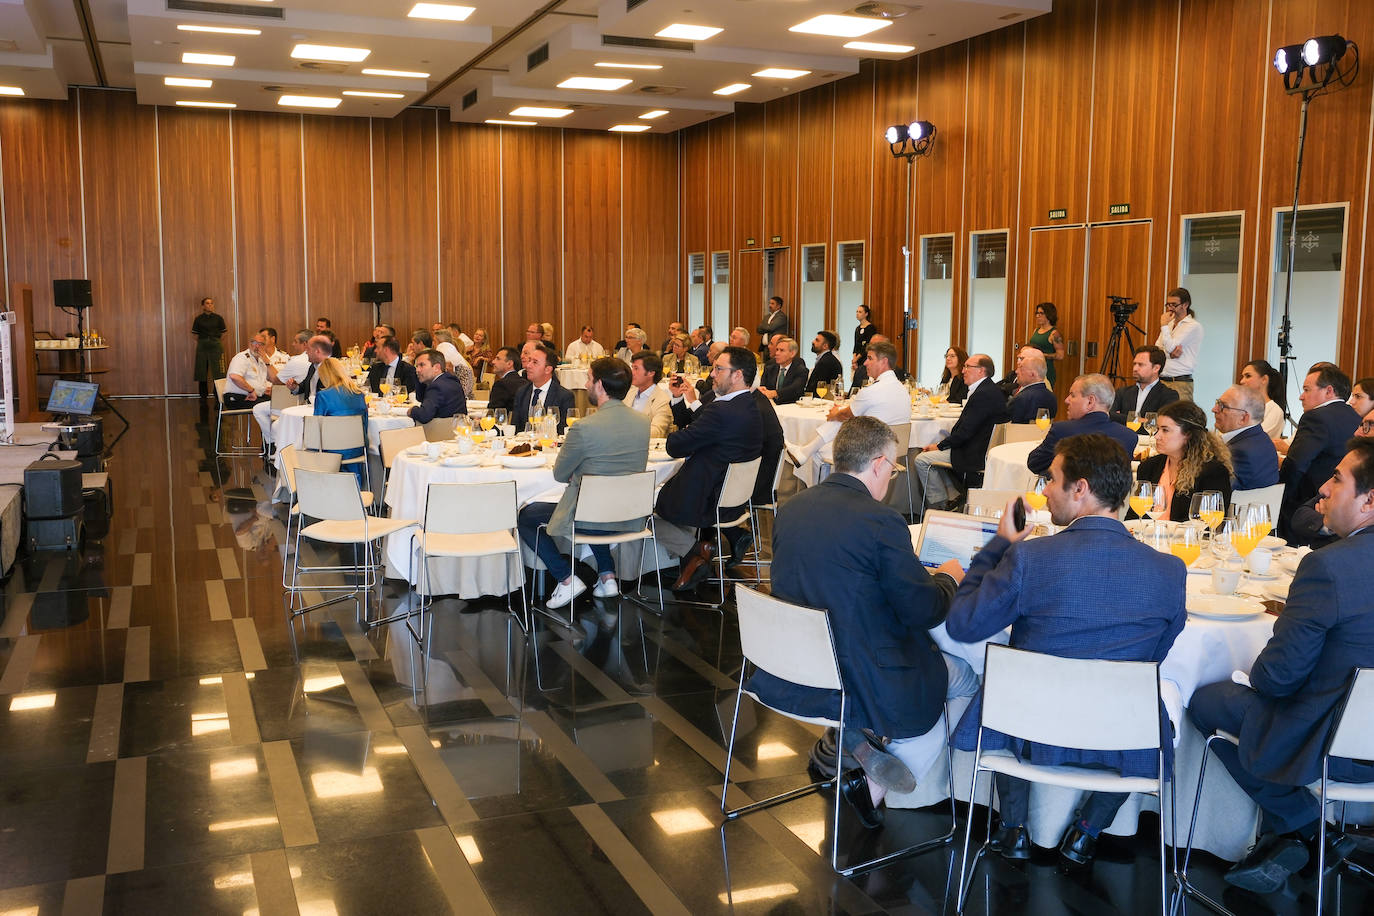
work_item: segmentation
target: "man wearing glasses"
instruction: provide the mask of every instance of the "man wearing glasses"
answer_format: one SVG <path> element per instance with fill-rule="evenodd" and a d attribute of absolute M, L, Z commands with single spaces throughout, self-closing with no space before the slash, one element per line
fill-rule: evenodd
<path fill-rule="evenodd" d="M 1263 415 L 1263 402 L 1257 390 L 1236 385 L 1227 389 L 1216 401 L 1212 409 L 1215 428 L 1230 449 L 1232 460 L 1232 490 L 1247 490 L 1271 486 L 1278 482 L 1278 466 L 1277 453 L 1271 441 L 1260 425 Z"/>
<path fill-rule="evenodd" d="M 1160 332 L 1155 343 L 1168 356 L 1160 380 L 1177 392 L 1182 399 L 1193 400 L 1193 373 L 1196 367 L 1204 333 L 1203 327 L 1194 317 L 1189 290 L 1180 287 L 1170 290 L 1166 297 Z"/>

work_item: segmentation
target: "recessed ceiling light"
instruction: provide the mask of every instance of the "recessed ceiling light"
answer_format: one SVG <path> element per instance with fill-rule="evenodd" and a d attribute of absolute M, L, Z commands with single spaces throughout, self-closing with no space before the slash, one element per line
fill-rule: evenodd
<path fill-rule="evenodd" d="M 424 79 L 429 78 L 430 74 L 426 72 L 397 70 L 373 68 L 364 68 L 361 72 L 366 75 L 390 77 Z"/>
<path fill-rule="evenodd" d="M 334 97 L 325 97 L 294 95 L 281 95 L 278 100 L 278 104 L 282 106 L 330 109 L 335 108 L 341 104 L 342 99 Z"/>
<path fill-rule="evenodd" d="M 231 109 L 236 107 L 236 103 L 228 102 L 202 101 L 196 100 L 177 100 L 175 105 L 182 107 L 217 108 L 224 108 Z"/>
<path fill-rule="evenodd" d="M 859 41 L 852 41 L 844 44 L 845 48 L 854 50 L 869 51 L 877 53 L 908 53 L 915 50 L 915 46 L 899 44 L 893 44 Z"/>
<path fill-rule="evenodd" d="M 810 70 L 780 68 L 766 68 L 751 74 L 756 77 L 774 79 L 793 79 L 802 77 L 811 74 Z"/>
<path fill-rule="evenodd" d="M 712 94 L 726 96 L 735 94 L 750 88 L 750 84 L 742 83 L 733 83 L 715 90 Z"/>
<path fill-rule="evenodd" d="M 606 62 L 597 62 L 593 65 L 598 68 L 619 69 L 661 70 L 663 65 L 653 64 Z"/>
<path fill-rule="evenodd" d="M 521 106 L 509 112 L 512 117 L 536 118 L 563 118 L 573 113 L 573 109 L 531 106 Z"/>
<path fill-rule="evenodd" d="M 164 85 L 168 86 L 190 88 L 209 88 L 213 85 L 213 81 L 209 79 L 199 78 L 175 77 L 164 77 Z"/>
<path fill-rule="evenodd" d="M 322 45 L 308 44 L 298 44 L 291 50 L 291 57 L 297 59 L 334 62 L 360 62 L 366 59 L 371 53 L 369 49 Z"/>
<path fill-rule="evenodd" d="M 242 35 L 260 35 L 263 33 L 259 29 L 219 26 L 180 24 L 176 27 L 179 31 Z"/>
<path fill-rule="evenodd" d="M 398 93 L 371 91 L 349 90 L 344 90 L 342 94 L 346 96 L 370 98 L 399 99 L 404 98 L 404 93 Z"/>
<path fill-rule="evenodd" d="M 675 23 L 655 33 L 657 37 L 671 39 L 678 39 L 696 41 L 704 41 L 722 32 L 723 28 Z"/>
<path fill-rule="evenodd" d="M 408 18 L 428 19 L 460 22 L 465 20 L 475 11 L 474 7 L 450 4 L 426 2 L 415 3 L 408 14 Z"/>
<path fill-rule="evenodd" d="M 24 96 L 25 94 L 24 90 L 20 87 L 14 86 L 0 86 L 0 96 Z"/>
<path fill-rule="evenodd" d="M 874 18 L 831 14 L 823 14 L 791 27 L 788 31 L 804 33 L 849 38 L 856 38 L 891 25 L 893 21 Z"/>
<path fill-rule="evenodd" d="M 483 122 L 487 124 L 510 126 L 537 126 L 537 122 L 533 121 L 523 120 L 497 119 L 487 119 Z"/>
<path fill-rule="evenodd" d="M 612 132 L 627 132 L 636 133 L 650 130 L 650 125 L 628 124 L 618 124 L 607 129 Z"/>
<path fill-rule="evenodd" d="M 639 119 L 648 120 L 657 119 L 670 113 L 670 111 L 666 109 L 656 109 L 654 110 L 648 111 L 638 116 Z"/>
<path fill-rule="evenodd" d="M 235 62 L 235 56 L 209 53 L 185 52 L 182 56 L 182 63 L 187 64 L 194 64 L 231 67 Z"/>
<path fill-rule="evenodd" d="M 572 77 L 557 84 L 559 88 L 604 91 L 614 91 L 630 84 L 633 80 L 622 78 Z"/>

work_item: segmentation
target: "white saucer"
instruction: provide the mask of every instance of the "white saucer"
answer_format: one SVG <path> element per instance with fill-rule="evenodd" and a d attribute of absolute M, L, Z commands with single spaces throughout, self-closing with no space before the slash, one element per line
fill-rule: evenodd
<path fill-rule="evenodd" d="M 1290 582 L 1282 581 L 1276 581 L 1265 584 L 1264 591 L 1275 598 L 1286 602 L 1289 594 Z"/>
<path fill-rule="evenodd" d="M 1190 597 L 1187 603 L 1188 614 L 1205 619 L 1233 621 L 1253 619 L 1265 613 L 1264 606 L 1250 597 L 1235 595 L 1217 595 L 1208 587 L 1204 587 L 1199 594 Z"/>
<path fill-rule="evenodd" d="M 482 464 L 482 456 L 479 454 L 468 454 L 464 455 L 460 454 L 455 456 L 444 458 L 441 463 L 445 467 L 461 468 L 462 467 L 474 467 Z"/>

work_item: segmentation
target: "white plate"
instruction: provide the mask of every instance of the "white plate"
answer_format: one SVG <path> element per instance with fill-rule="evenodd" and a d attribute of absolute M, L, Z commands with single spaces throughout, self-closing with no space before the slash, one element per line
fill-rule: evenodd
<path fill-rule="evenodd" d="M 427 443 L 409 447 L 404 450 L 403 454 L 414 456 L 423 455 L 427 453 Z"/>
<path fill-rule="evenodd" d="M 1275 598 L 1286 602 L 1288 598 L 1291 581 L 1276 581 L 1265 584 L 1264 591 Z"/>
<path fill-rule="evenodd" d="M 665 452 L 655 451 L 650 451 L 648 454 L 648 462 L 665 462 L 675 460 Z"/>
<path fill-rule="evenodd" d="M 441 462 L 443 466 L 455 468 L 470 467 L 479 466 L 482 462 L 482 456 L 478 454 L 468 454 L 466 455 L 460 455 L 444 458 Z"/>
<path fill-rule="evenodd" d="M 507 455 L 502 457 L 502 465 L 507 468 L 518 469 L 526 469 L 542 467 L 547 463 L 544 454 L 537 454 L 535 455 L 523 455 L 515 456 Z"/>
<path fill-rule="evenodd" d="M 1211 593 L 1210 588 L 1204 588 L 1199 594 L 1190 596 L 1187 602 L 1188 613 L 1201 618 L 1216 620 L 1246 620 L 1255 618 L 1266 612 L 1263 605 L 1248 597 L 1232 595 L 1218 595 Z"/>
<path fill-rule="evenodd" d="M 1259 542 L 1258 546 L 1263 548 L 1276 549 L 1287 547 L 1287 542 L 1280 538 L 1273 536 L 1266 536 Z"/>

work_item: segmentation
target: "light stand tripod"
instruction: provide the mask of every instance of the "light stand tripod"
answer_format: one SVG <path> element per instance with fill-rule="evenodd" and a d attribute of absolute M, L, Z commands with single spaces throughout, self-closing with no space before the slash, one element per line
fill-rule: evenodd
<path fill-rule="evenodd" d="M 1136 348 L 1131 332 L 1132 327 L 1144 339 L 1145 331 L 1128 318 L 1139 307 L 1136 301 L 1125 297 L 1109 296 L 1109 308 L 1113 317 L 1114 325 L 1103 351 L 1099 367 L 1112 381 L 1115 388 L 1120 381 L 1134 381 L 1134 377 L 1128 374 L 1122 376 L 1118 371 L 1121 354 L 1133 354 Z M 1124 352 L 1122 348 L 1123 340 L 1125 344 Z"/>
<path fill-rule="evenodd" d="M 894 158 L 905 158 L 908 166 L 906 179 L 904 243 L 901 248 L 903 259 L 903 286 L 901 327 L 897 335 L 897 345 L 899 368 L 905 367 L 907 332 L 918 328 L 918 320 L 911 317 L 912 225 L 911 214 L 914 178 L 914 163 L 916 158 L 927 155 L 931 152 L 937 129 L 930 122 L 916 121 L 905 125 L 895 125 L 886 129 L 884 136 Z"/>

